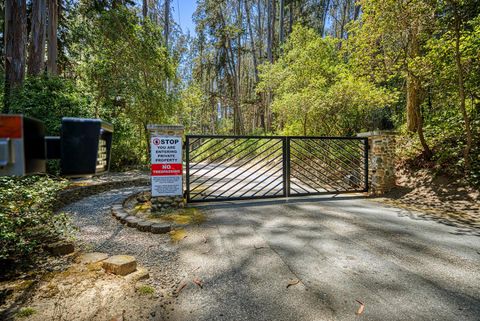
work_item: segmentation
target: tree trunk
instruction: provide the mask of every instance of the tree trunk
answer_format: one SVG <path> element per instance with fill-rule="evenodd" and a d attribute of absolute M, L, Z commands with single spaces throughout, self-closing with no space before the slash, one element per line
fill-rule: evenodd
<path fill-rule="evenodd" d="M 143 0 L 142 11 L 143 18 L 146 19 L 148 14 L 148 2 L 149 4 L 148 0 Z"/>
<path fill-rule="evenodd" d="M 170 10 L 170 2 L 169 0 L 165 0 L 164 17 L 165 21 L 164 22 L 164 29 L 165 45 L 168 51 L 169 45 L 169 28 Z"/>
<path fill-rule="evenodd" d="M 280 11 L 279 30 L 279 37 L 280 45 L 283 45 L 284 41 L 284 0 L 280 0 Z"/>
<path fill-rule="evenodd" d="M 457 71 L 458 85 L 458 91 L 460 103 L 460 108 L 464 120 L 465 126 L 466 137 L 467 141 L 463 151 L 464 155 L 464 169 L 467 174 L 470 170 L 471 165 L 470 158 L 470 151 L 472 147 L 473 140 L 469 116 L 466 107 L 466 101 L 464 79 L 464 74 L 461 60 L 460 41 L 461 36 L 460 32 L 461 28 L 461 23 L 459 15 L 457 8 L 455 8 L 455 59 Z"/>
<path fill-rule="evenodd" d="M 330 4 L 330 0 L 326 0 L 324 3 L 324 7 L 322 9 L 322 17 L 320 34 L 322 37 L 325 36 L 325 28 L 327 16 Z"/>
<path fill-rule="evenodd" d="M 353 20 L 354 18 L 355 22 L 360 16 L 361 9 L 361 5 L 357 3 L 355 3 L 354 12 Z"/>
<path fill-rule="evenodd" d="M 290 34 L 291 33 L 293 29 L 294 17 L 294 1 L 292 1 L 289 6 L 289 29 L 288 33 Z"/>
<path fill-rule="evenodd" d="M 47 72 L 51 75 L 57 75 L 57 60 L 58 54 L 57 37 L 58 15 L 58 0 L 48 0 L 48 22 L 47 29 L 48 37 L 47 68 Z"/>
<path fill-rule="evenodd" d="M 27 65 L 27 70 L 29 75 L 36 76 L 40 74 L 44 71 L 45 65 L 45 52 L 46 30 L 46 0 L 34 0 L 32 6 L 31 31 L 31 40 L 30 44 L 28 60 Z"/>
<path fill-rule="evenodd" d="M 272 28 L 273 28 L 271 23 L 272 19 L 272 1 L 276 1 L 274 0 L 268 0 L 267 13 L 267 22 L 268 20 L 267 27 L 267 58 L 270 63 L 273 63 L 272 44 Z"/>
<path fill-rule="evenodd" d="M 9 112 L 9 106 L 11 91 L 22 85 L 25 75 L 25 56 L 26 34 L 26 0 L 5 0 L 5 34 L 4 38 L 5 50 L 5 77 L 4 112 Z"/>
<path fill-rule="evenodd" d="M 271 61 L 269 62 L 273 63 L 274 59 L 275 43 L 275 34 L 276 14 L 276 1 L 278 0 L 272 0 L 272 4 L 271 21 L 271 33 L 272 33 L 270 38 L 271 40 Z"/>
<path fill-rule="evenodd" d="M 252 56 L 254 68 L 255 83 L 258 83 L 259 78 L 258 77 L 258 62 L 257 62 L 255 41 L 252 29 L 250 15 L 250 10 L 249 6 L 248 1 L 245 1 L 245 6 L 246 14 L 247 24 L 250 40 Z"/>

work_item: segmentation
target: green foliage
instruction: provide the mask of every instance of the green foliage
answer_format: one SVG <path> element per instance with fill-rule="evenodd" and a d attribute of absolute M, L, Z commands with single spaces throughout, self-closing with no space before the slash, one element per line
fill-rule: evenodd
<path fill-rule="evenodd" d="M 142 295 L 153 295 L 155 293 L 155 289 L 152 287 L 148 285 L 142 285 L 136 290 Z"/>
<path fill-rule="evenodd" d="M 147 161 L 146 155 L 148 138 L 147 125 L 151 123 L 174 123 L 178 92 L 176 90 L 177 83 L 176 72 L 177 64 L 164 46 L 162 30 L 150 20 L 142 21 L 135 11 L 123 6 L 102 12 L 95 15 L 79 16 L 72 29 L 72 38 L 77 38 L 87 46 L 74 48 L 78 58 L 77 72 L 84 78 L 84 82 L 93 96 L 95 115 L 113 123 L 115 127 L 112 162 L 114 167 L 143 163 Z"/>
<path fill-rule="evenodd" d="M 31 307 L 25 307 L 23 308 L 22 308 L 14 315 L 18 318 L 26 318 L 33 315 L 34 314 L 38 312 L 33 308 Z"/>
<path fill-rule="evenodd" d="M 61 117 L 85 117 L 90 115 L 89 108 L 89 97 L 84 94 L 73 81 L 57 77 L 51 77 L 44 76 L 40 77 L 35 77 L 27 78 L 24 84 L 11 99 L 11 113 L 21 113 L 41 120 L 45 123 L 47 135 L 60 135 Z"/>
<path fill-rule="evenodd" d="M 66 216 L 62 214 L 55 214 L 52 210 L 58 191 L 65 187 L 66 182 L 50 178 L 46 176 L 29 176 L 25 177 L 0 177 L 0 263 L 6 263 L 20 259 L 31 259 L 41 251 L 42 244 L 69 235 L 71 231 L 71 226 Z"/>
<path fill-rule="evenodd" d="M 374 116 L 394 102 L 396 98 L 395 93 L 376 86 L 365 78 L 354 75 L 343 61 L 337 49 L 338 41 L 331 38 L 322 38 L 313 30 L 297 25 L 290 36 L 284 47 L 284 53 L 274 65 L 266 64 L 260 67 L 260 82 L 258 88 L 259 92 L 272 92 L 274 97 L 272 107 L 277 117 L 277 130 L 289 135 L 352 135 L 362 130 L 375 129 L 380 122 L 372 120 Z"/>

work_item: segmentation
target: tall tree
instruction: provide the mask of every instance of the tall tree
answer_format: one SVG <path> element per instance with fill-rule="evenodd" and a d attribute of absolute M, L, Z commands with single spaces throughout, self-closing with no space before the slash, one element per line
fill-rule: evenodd
<path fill-rule="evenodd" d="M 169 42 L 170 26 L 170 2 L 169 0 L 165 0 L 164 9 L 164 29 L 165 45 L 168 51 L 169 46 Z"/>
<path fill-rule="evenodd" d="M 280 0 L 280 9 L 279 28 L 279 38 L 280 44 L 281 46 L 284 42 L 284 0 Z"/>
<path fill-rule="evenodd" d="M 34 0 L 32 3 L 31 26 L 31 36 L 27 66 L 28 67 L 27 71 L 29 75 L 37 75 L 41 74 L 44 70 L 45 66 L 45 52 L 46 30 L 46 0 Z"/>
<path fill-rule="evenodd" d="M 403 78 L 405 84 L 406 104 L 406 119 L 408 131 L 417 133 L 426 159 L 431 158 L 432 152 L 426 141 L 423 129 L 423 117 L 421 106 L 425 97 L 424 80 L 421 73 L 415 67 L 415 62 L 425 55 L 425 41 L 431 34 L 432 22 L 435 16 L 435 7 L 432 1 L 414 0 L 385 1 L 381 0 L 363 0 L 358 3 L 362 6 L 363 13 L 360 20 L 355 22 L 354 27 L 351 31 L 356 35 L 352 40 L 352 62 L 358 65 L 360 73 L 371 76 L 372 80 L 385 83 L 391 76 Z"/>
<path fill-rule="evenodd" d="M 4 112 L 9 112 L 9 98 L 11 91 L 22 84 L 25 76 L 25 57 L 26 35 L 26 0 L 5 0 L 5 78 L 5 96 Z"/>
<path fill-rule="evenodd" d="M 48 13 L 47 36 L 48 41 L 47 48 L 47 72 L 51 75 L 57 75 L 58 71 L 57 67 L 58 49 L 57 38 L 58 16 L 58 0 L 48 0 Z"/>
<path fill-rule="evenodd" d="M 459 103 L 464 123 L 466 136 L 466 144 L 464 148 L 464 155 L 465 169 L 468 174 L 471 168 L 470 152 L 473 144 L 473 138 L 469 116 L 466 107 L 466 101 L 465 86 L 464 73 L 462 61 L 461 41 L 462 36 L 461 34 L 464 27 L 464 20 L 465 14 L 462 14 L 462 9 L 468 9 L 468 5 L 461 9 L 461 1 L 451 0 L 450 3 L 453 13 L 453 25 L 455 44 L 455 63 L 457 70 L 458 91 Z"/>

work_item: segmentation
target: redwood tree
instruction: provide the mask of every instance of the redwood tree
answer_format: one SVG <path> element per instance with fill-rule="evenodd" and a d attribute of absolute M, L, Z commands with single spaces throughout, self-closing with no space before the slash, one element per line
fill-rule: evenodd
<path fill-rule="evenodd" d="M 26 34 L 26 0 L 6 0 L 5 3 L 5 82 L 5 96 L 4 112 L 9 112 L 9 98 L 11 91 L 22 84 L 25 76 L 25 56 Z"/>

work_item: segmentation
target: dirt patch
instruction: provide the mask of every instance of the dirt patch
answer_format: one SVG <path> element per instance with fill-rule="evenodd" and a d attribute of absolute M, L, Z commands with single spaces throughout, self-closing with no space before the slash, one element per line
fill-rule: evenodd
<path fill-rule="evenodd" d="M 17 279 L 4 282 L 0 285 L 0 292 L 5 293 L 6 298 L 0 306 L 0 320 L 56 321 L 80 321 L 137 320 L 164 320 L 168 307 L 177 295 L 175 291 L 178 282 L 173 282 L 166 288 L 155 286 L 150 279 L 144 279 L 145 275 L 139 272 L 141 267 L 135 272 L 126 276 L 122 276 L 106 273 L 102 266 L 102 262 L 87 264 L 73 263 L 62 271 L 40 273 L 28 279 Z"/>
<path fill-rule="evenodd" d="M 418 211 L 415 215 L 422 217 L 439 221 L 446 224 L 461 227 L 473 228 L 475 233 L 480 235 L 480 192 L 469 186 L 460 180 L 445 176 L 435 175 L 431 170 L 425 169 L 414 171 L 408 170 L 404 168 L 397 168 L 397 187 L 382 198 L 376 198 L 381 202 L 403 208 Z"/>

